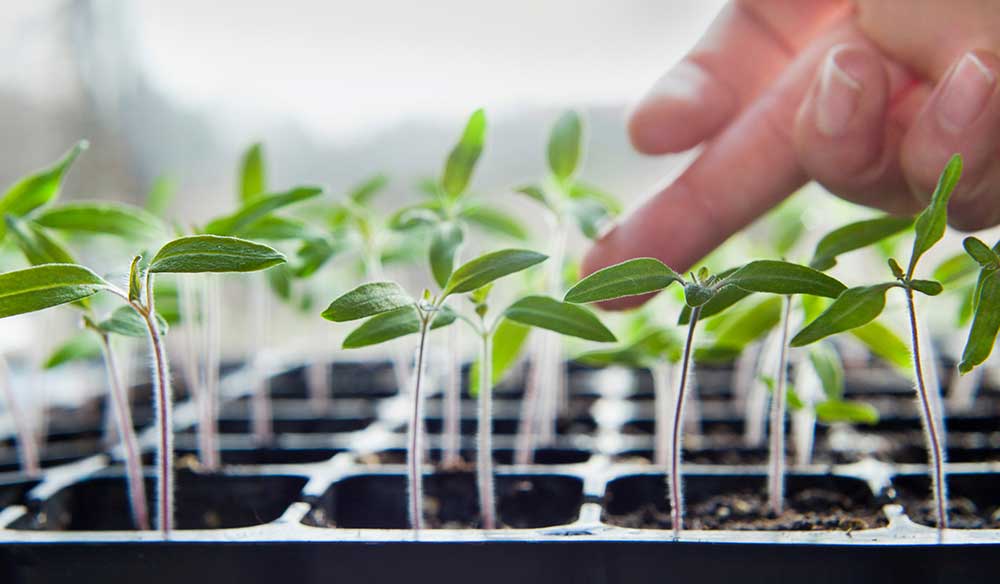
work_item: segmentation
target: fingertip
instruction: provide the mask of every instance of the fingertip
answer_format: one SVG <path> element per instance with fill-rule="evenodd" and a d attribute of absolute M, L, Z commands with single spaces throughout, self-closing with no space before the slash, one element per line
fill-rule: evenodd
<path fill-rule="evenodd" d="M 689 149 L 714 136 L 734 114 L 737 108 L 736 98 L 731 90 L 694 62 L 687 59 L 678 64 L 657 81 L 631 113 L 627 124 L 630 140 L 638 152 L 653 155 L 680 152 Z"/>

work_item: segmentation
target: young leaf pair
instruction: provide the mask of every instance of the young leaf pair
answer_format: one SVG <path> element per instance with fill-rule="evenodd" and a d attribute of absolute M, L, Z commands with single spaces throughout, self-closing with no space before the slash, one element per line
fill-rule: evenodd
<path fill-rule="evenodd" d="M 530 296 L 517 301 L 502 311 L 502 317 L 488 323 L 488 293 L 494 281 L 541 263 L 547 256 L 527 250 L 509 249 L 486 254 L 468 262 L 452 272 L 438 295 L 426 290 L 418 301 L 393 282 L 375 282 L 362 285 L 335 299 L 323 313 L 323 317 L 334 322 L 368 319 L 346 337 L 343 347 L 353 348 L 371 345 L 418 332 L 420 336 L 416 360 L 408 443 L 409 514 L 411 526 L 416 530 L 422 529 L 423 509 L 420 454 L 423 450 L 421 433 L 424 366 L 428 330 L 451 324 L 458 318 L 469 324 L 480 338 L 479 432 L 477 485 L 479 489 L 482 527 L 489 530 L 496 526 L 492 465 L 491 398 L 494 377 L 491 367 L 499 355 L 503 366 L 509 365 L 509 354 L 493 353 L 490 340 L 505 322 L 544 328 L 597 341 L 612 341 L 615 337 L 587 310 L 543 296 Z M 444 304 L 450 296 L 466 294 L 475 306 L 475 320 L 460 314 Z"/>
<path fill-rule="evenodd" d="M 683 526 L 683 498 L 680 472 L 681 444 L 681 422 L 683 418 L 688 376 L 693 352 L 695 328 L 703 309 L 711 308 L 717 314 L 751 291 L 784 295 L 801 294 L 835 297 L 847 288 L 835 279 L 809 267 L 781 261 L 767 260 L 756 261 L 718 275 L 712 275 L 704 268 L 686 280 L 660 261 L 652 258 L 638 258 L 605 268 L 583 279 L 567 292 L 565 301 L 577 303 L 598 302 L 659 291 L 676 282 L 684 286 L 685 301 L 690 310 L 687 335 L 682 355 L 678 387 L 675 393 L 670 428 L 670 449 L 668 457 L 668 489 L 671 503 L 672 523 L 675 533 L 679 533 Z"/>

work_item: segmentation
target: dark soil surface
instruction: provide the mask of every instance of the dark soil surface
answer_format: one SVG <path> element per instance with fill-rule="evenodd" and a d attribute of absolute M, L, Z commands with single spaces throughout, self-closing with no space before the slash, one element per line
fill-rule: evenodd
<path fill-rule="evenodd" d="M 718 495 L 689 505 L 684 523 L 686 529 L 715 530 L 813 531 L 818 530 L 831 530 L 852 531 L 885 526 L 888 522 L 878 505 L 869 507 L 860 505 L 845 495 L 825 489 L 807 489 L 788 497 L 785 512 L 776 516 L 769 513 L 765 496 L 753 493 L 742 493 Z M 632 514 L 605 516 L 605 522 L 618 526 L 634 528 L 672 529 L 672 523 L 669 511 L 663 506 L 648 502 Z"/>
<path fill-rule="evenodd" d="M 961 497 L 949 497 L 948 523 L 950 528 L 965 529 L 1000 529 L 1000 504 L 994 505 L 978 505 L 969 498 Z M 917 523 L 932 527 L 937 525 L 936 514 L 932 501 L 913 498 L 903 498 L 901 502 L 909 518 Z"/>
<path fill-rule="evenodd" d="M 358 475 L 334 484 L 314 507 L 306 521 L 310 525 L 326 527 L 409 529 L 405 478 L 399 475 Z M 560 525 L 572 522 L 578 515 L 582 499 L 582 484 L 578 479 L 557 475 L 498 475 L 496 479 L 496 498 L 498 505 L 498 522 L 501 527 L 526 528 Z M 466 472 L 426 475 L 424 482 L 424 525 L 429 528 L 480 528 L 478 497 L 474 474 Z"/>

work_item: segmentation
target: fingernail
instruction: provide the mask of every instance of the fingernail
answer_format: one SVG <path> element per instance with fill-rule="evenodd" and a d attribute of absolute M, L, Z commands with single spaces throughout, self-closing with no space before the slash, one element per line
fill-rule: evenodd
<path fill-rule="evenodd" d="M 939 98 L 937 106 L 940 124 L 948 131 L 957 132 L 965 128 L 983 111 L 996 84 L 996 76 L 981 60 L 972 53 L 967 53 L 960 60 L 948 77 Z"/>
<path fill-rule="evenodd" d="M 861 90 L 861 82 L 847 71 L 855 67 L 850 51 L 834 50 L 827 57 L 822 66 L 816 108 L 816 125 L 819 132 L 829 137 L 837 137 L 846 132 L 849 123 L 858 107 Z"/>

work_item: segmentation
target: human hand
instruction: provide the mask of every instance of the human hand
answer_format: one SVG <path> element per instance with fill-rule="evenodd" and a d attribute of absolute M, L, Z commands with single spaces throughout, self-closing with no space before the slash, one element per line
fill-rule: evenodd
<path fill-rule="evenodd" d="M 655 256 L 680 272 L 813 178 L 842 198 L 895 213 L 915 213 L 925 204 L 946 161 L 956 152 L 964 155 L 964 173 L 951 202 L 949 218 L 954 226 L 967 231 L 1000 224 L 1000 94 L 997 90 L 1000 60 L 1000 2 L 986 0 L 732 0 L 695 48 L 659 81 L 630 117 L 629 130 L 634 147 L 647 154 L 678 152 L 706 143 L 698 158 L 675 182 L 648 201 L 596 243 L 584 260 L 584 274 L 633 257 Z M 635 306 L 642 298 L 616 302 L 612 307 Z"/>

